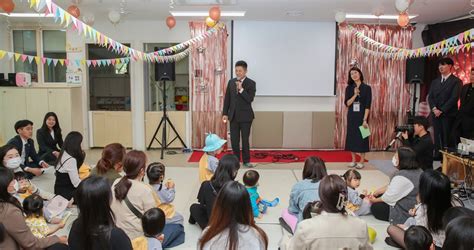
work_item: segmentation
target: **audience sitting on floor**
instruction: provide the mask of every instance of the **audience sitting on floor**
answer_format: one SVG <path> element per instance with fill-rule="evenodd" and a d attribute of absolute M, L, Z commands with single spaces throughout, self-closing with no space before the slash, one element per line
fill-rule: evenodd
<path fill-rule="evenodd" d="M 132 241 L 133 249 L 136 250 L 150 250 L 148 249 L 157 250 L 162 250 L 162 243 L 164 239 L 164 235 L 162 233 L 165 225 L 166 219 L 165 213 L 159 208 L 152 208 L 146 211 L 141 219 L 142 223 L 142 227 L 144 232 L 144 236 L 138 237 Z"/>
<path fill-rule="evenodd" d="M 49 165 L 53 165 L 57 162 L 62 146 L 63 148 L 63 140 L 62 136 L 61 129 L 57 115 L 53 112 L 48 112 L 44 117 L 42 126 L 37 130 L 36 134 L 37 142 L 39 146 L 39 150 L 38 152 L 40 159 L 46 161 Z"/>
<path fill-rule="evenodd" d="M 97 163 L 96 167 L 92 169 L 91 174 L 106 177 L 111 186 L 115 180 L 122 177 L 120 174 L 123 170 L 123 160 L 125 156 L 126 152 L 125 148 L 122 144 L 118 143 L 112 143 L 107 145 L 106 145 L 102 151 L 101 157 Z"/>
<path fill-rule="evenodd" d="M 236 181 L 228 181 L 220 190 L 215 200 L 209 224 L 204 230 L 199 240 L 198 245 L 198 250 L 224 249 L 235 250 L 239 249 L 266 250 L 268 247 L 268 238 L 265 232 L 259 227 L 255 223 L 249 195 L 245 187 Z"/>

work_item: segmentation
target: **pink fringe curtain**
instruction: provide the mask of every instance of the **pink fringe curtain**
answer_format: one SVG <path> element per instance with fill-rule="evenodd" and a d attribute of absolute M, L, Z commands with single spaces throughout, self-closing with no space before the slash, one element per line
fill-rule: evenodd
<path fill-rule="evenodd" d="M 385 148 L 394 135 L 394 129 L 396 125 L 406 122 L 406 113 L 410 106 L 410 85 L 405 84 L 405 60 L 392 60 L 363 54 L 358 45 L 362 45 L 367 48 L 369 48 L 346 27 L 340 27 L 338 35 L 338 42 L 336 78 L 337 83 L 336 90 L 336 122 L 334 143 L 336 148 L 344 148 L 346 139 L 347 107 L 343 104 L 344 96 L 347 83 L 351 60 L 356 59 L 364 75 L 365 81 L 372 87 L 372 104 L 369 119 L 369 125 L 371 130 L 370 143 L 371 150 L 380 150 Z M 379 42 L 396 47 L 411 48 L 412 44 L 412 29 L 403 29 L 397 26 L 383 25 L 363 25 L 353 25 L 353 27 L 362 32 L 367 36 Z"/>
<path fill-rule="evenodd" d="M 471 69 L 474 65 L 474 49 L 470 49 L 472 50 L 468 51 L 451 56 L 450 56 L 453 60 L 455 64 L 454 66 L 454 70 L 453 74 L 455 75 L 462 80 L 463 84 L 467 84 L 470 83 L 470 75 Z"/>
<path fill-rule="evenodd" d="M 221 122 L 224 94 L 227 81 L 227 31 L 224 27 L 208 38 L 194 44 L 191 48 L 191 62 L 190 67 L 191 85 L 192 89 L 190 90 L 192 118 L 192 148 L 200 149 L 204 146 L 205 136 L 209 132 L 217 134 L 222 138 L 226 138 L 226 134 L 227 127 Z M 189 24 L 192 38 L 206 32 L 207 28 L 205 22 L 190 21 Z"/>

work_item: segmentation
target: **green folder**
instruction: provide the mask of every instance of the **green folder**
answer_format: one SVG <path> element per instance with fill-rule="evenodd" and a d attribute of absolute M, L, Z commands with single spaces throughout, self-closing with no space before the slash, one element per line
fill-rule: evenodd
<path fill-rule="evenodd" d="M 365 128 L 364 126 L 360 126 L 359 128 L 363 139 L 364 139 L 371 135 L 371 133 L 369 127 Z"/>

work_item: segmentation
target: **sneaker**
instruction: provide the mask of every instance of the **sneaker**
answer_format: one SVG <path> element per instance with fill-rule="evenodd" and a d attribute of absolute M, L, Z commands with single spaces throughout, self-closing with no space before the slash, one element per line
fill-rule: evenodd
<path fill-rule="evenodd" d="M 352 168 L 356 166 L 356 163 L 355 162 L 351 162 L 348 166 L 350 168 Z"/>
<path fill-rule="evenodd" d="M 250 163 L 244 163 L 243 166 L 247 168 L 253 168 L 256 166 Z"/>
<path fill-rule="evenodd" d="M 364 168 L 364 164 L 362 163 L 357 163 L 355 167 L 356 169 L 360 169 Z"/>

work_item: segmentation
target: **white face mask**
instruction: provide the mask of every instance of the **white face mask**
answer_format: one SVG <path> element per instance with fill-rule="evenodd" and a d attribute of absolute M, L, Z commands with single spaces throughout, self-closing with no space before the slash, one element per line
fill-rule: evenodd
<path fill-rule="evenodd" d="M 10 193 L 13 194 L 14 194 L 18 192 L 20 188 L 20 186 L 17 180 L 14 180 L 14 184 L 13 186 L 14 192 Z"/>
<path fill-rule="evenodd" d="M 398 160 L 396 156 L 393 156 L 392 158 L 392 162 L 393 166 L 398 166 L 399 162 L 398 164 Z"/>
<path fill-rule="evenodd" d="M 21 157 L 17 157 L 10 159 L 6 161 L 6 167 L 10 169 L 15 169 L 19 167 L 20 167 L 20 166 L 22 162 L 22 161 Z"/>

